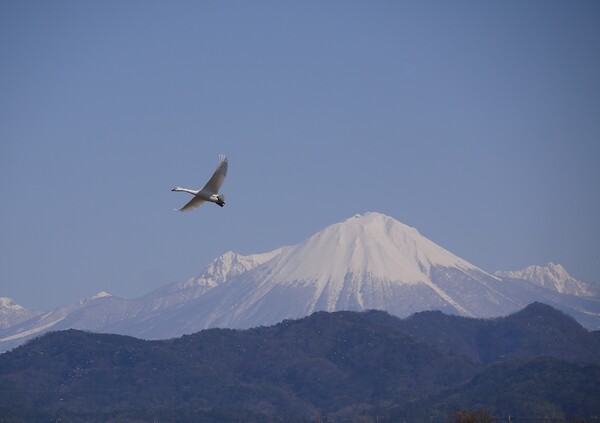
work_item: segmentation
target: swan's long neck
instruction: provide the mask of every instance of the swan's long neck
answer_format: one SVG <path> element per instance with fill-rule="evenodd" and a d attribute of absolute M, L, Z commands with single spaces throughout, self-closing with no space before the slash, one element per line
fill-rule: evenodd
<path fill-rule="evenodd" d="M 186 192 L 193 195 L 195 195 L 200 191 L 194 190 L 192 190 L 184 188 L 178 187 L 176 187 L 172 189 L 172 191 L 179 192 Z"/>

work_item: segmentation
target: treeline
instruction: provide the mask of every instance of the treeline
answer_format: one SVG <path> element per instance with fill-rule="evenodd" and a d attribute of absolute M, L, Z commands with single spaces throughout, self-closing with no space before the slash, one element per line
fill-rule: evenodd
<path fill-rule="evenodd" d="M 460 410 L 488 410 L 491 416 L 514 416 L 565 419 L 587 419 L 600 414 L 600 348 L 597 334 L 588 332 L 570 318 L 547 306 L 535 304 L 509 318 L 484 321 L 426 312 L 401 321 L 381 311 L 321 313 L 302 319 L 244 331 L 213 329 L 176 339 L 163 341 L 146 341 L 124 336 L 88 333 L 74 330 L 51 333 L 0 356 L 0 422 L 44 421 L 96 422 L 213 422 L 309 422 L 313 421 L 352 422 L 452 421 Z"/>

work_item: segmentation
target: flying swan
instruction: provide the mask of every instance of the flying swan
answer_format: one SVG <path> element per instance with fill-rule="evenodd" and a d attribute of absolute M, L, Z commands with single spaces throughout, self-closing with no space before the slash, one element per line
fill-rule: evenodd
<path fill-rule="evenodd" d="M 179 187 L 172 188 L 172 192 L 186 192 L 194 196 L 191 200 L 180 209 L 175 211 L 189 211 L 198 207 L 207 201 L 212 202 L 222 207 L 225 205 L 225 197 L 221 194 L 219 194 L 219 190 L 226 176 L 228 167 L 228 161 L 226 156 L 221 154 L 219 157 L 219 163 L 214 173 L 210 179 L 201 190 L 192 190 Z"/>

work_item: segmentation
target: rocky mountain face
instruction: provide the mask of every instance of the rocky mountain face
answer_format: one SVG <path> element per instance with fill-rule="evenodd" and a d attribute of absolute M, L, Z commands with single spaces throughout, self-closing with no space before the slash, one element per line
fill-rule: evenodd
<path fill-rule="evenodd" d="M 427 309 L 468 317 L 489 317 L 504 316 L 536 301 L 547 303 L 571 315 L 588 328 L 600 329 L 600 298 L 590 290 L 573 290 L 575 286 L 586 287 L 561 272 L 562 283 L 541 283 L 524 274 L 492 275 L 439 246 L 420 234 L 417 230 L 379 212 L 355 216 L 326 228 L 299 244 L 280 248 L 267 253 L 243 256 L 229 251 L 215 260 L 196 278 L 168 285 L 137 299 L 127 300 L 111 296 L 105 293 L 74 305 L 60 308 L 0 330 L 0 350 L 7 350 L 47 331 L 71 328 L 130 335 L 147 339 L 164 339 L 191 333 L 210 327 L 245 328 L 274 324 L 285 319 L 304 317 L 316 311 L 326 311 L 379 309 L 402 318 Z"/>
<path fill-rule="evenodd" d="M 10 327 L 39 315 L 41 312 L 26 309 L 20 305 L 15 303 L 13 299 L 6 297 L 0 297 L 0 330 Z"/>
<path fill-rule="evenodd" d="M 598 289 L 594 286 L 590 284 L 576 279 L 570 276 L 564 267 L 559 264 L 549 263 L 545 266 L 541 266 L 533 265 L 519 271 L 501 271 L 495 272 L 495 275 L 504 278 L 508 278 L 525 280 L 545 288 L 561 293 L 579 296 L 593 297 L 599 294 Z"/>

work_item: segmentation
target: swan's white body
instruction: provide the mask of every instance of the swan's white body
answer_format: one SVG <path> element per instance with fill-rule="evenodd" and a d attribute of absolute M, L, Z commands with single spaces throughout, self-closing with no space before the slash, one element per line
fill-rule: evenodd
<path fill-rule="evenodd" d="M 179 192 L 186 192 L 195 196 L 188 203 L 178 210 L 182 212 L 194 209 L 206 202 L 212 202 L 222 207 L 225 205 L 225 199 L 223 195 L 219 194 L 219 190 L 224 181 L 228 167 L 228 161 L 226 156 L 220 154 L 219 159 L 219 163 L 214 173 L 210 179 L 201 190 L 194 190 L 177 187 L 172 189 L 172 191 Z"/>

